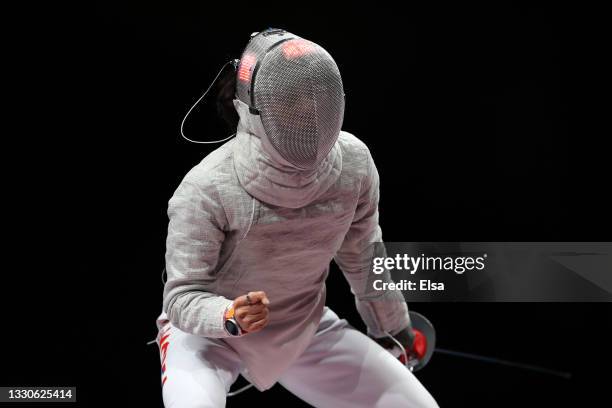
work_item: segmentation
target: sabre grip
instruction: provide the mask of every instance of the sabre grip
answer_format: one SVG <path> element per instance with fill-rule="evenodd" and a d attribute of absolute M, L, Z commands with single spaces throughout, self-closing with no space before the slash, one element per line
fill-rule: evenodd
<path fill-rule="evenodd" d="M 427 349 L 427 340 L 425 335 L 419 330 L 408 327 L 393 335 L 393 338 L 399 342 L 404 348 L 408 356 L 420 360 L 426 355 Z M 397 344 L 391 339 L 387 337 L 373 339 L 376 341 L 384 348 L 390 350 L 397 348 Z M 406 363 L 403 353 L 399 357 L 400 361 L 405 364 Z"/>
<path fill-rule="evenodd" d="M 412 370 L 410 371 L 418 371 L 427 365 L 431 358 L 436 348 L 436 336 L 435 329 L 431 322 L 421 314 L 413 311 L 409 311 L 411 323 L 405 328 L 393 334 L 386 332 L 387 336 L 373 339 Z M 397 343 L 401 344 L 405 351 L 409 361 L 404 361 L 406 360 Z"/>
<path fill-rule="evenodd" d="M 425 335 L 420 331 L 416 329 L 412 329 L 413 337 L 412 344 L 408 345 L 402 343 L 406 351 L 406 354 L 415 358 L 420 361 L 424 358 L 427 351 L 427 339 Z M 404 353 L 399 358 L 402 363 L 406 364 Z"/>

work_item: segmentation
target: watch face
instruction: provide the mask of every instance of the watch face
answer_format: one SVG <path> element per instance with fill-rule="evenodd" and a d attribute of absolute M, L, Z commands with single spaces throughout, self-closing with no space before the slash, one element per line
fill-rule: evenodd
<path fill-rule="evenodd" d="M 240 335 L 239 334 L 239 330 L 235 322 L 231 320 L 226 320 L 225 323 L 225 327 L 228 332 L 229 333 L 234 336 Z"/>

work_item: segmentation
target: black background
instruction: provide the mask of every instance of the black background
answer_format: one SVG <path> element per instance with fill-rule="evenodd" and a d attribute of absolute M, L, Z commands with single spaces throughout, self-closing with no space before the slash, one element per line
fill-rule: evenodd
<path fill-rule="evenodd" d="M 7 239 L 4 280 L 1 385 L 77 385 L 80 406 L 162 406 L 157 348 L 144 344 L 155 336 L 154 321 L 161 308 L 161 272 L 164 265 L 167 202 L 185 173 L 215 147 L 185 143 L 178 134 L 178 125 L 186 111 L 228 59 L 238 58 L 251 32 L 278 26 L 321 44 L 333 55 L 342 72 L 347 100 L 344 128 L 368 143 L 381 174 L 381 223 L 386 241 L 609 241 L 609 175 L 603 171 L 605 133 L 593 123 L 606 114 L 597 101 L 603 92 L 598 76 L 602 49 L 598 42 L 597 10 L 577 10 L 557 5 L 436 5 L 426 9 L 352 5 L 340 6 L 288 3 L 263 8 L 258 4 L 167 4 L 99 2 L 93 10 L 57 6 L 24 10 L 10 38 L 11 104 L 6 121 L 19 126 L 10 135 L 4 168 Z M 437 355 L 418 376 L 442 407 L 605 405 L 603 383 L 611 360 L 610 304 L 510 303 L 412 303 L 410 307 L 428 316 L 436 326 L 440 346 L 535 364 L 574 373 L 571 380 Z M 328 306 L 362 329 L 347 283 L 334 265 L 328 281 Z M 221 139 L 228 134 L 209 103 L 196 111 L 186 131 L 195 138 Z M 228 406 L 279 403 L 297 407 L 302 403 L 278 385 L 263 394 L 253 389 L 228 401 Z"/>

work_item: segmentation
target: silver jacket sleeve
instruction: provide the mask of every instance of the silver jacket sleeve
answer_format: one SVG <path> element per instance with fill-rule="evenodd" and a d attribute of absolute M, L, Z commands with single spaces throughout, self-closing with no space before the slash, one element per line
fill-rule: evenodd
<path fill-rule="evenodd" d="M 355 296 L 357 310 L 367 327 L 368 334 L 377 338 L 385 336 L 385 332 L 396 333 L 410 326 L 410 322 L 407 305 L 400 290 L 374 291 L 371 285 L 371 272 L 370 270 L 372 257 L 386 257 L 386 252 L 383 245 L 370 245 L 374 243 L 382 243 L 382 233 L 379 223 L 378 205 L 379 201 L 379 175 L 370 153 L 366 147 L 367 161 L 367 172 L 362 180 L 359 198 L 352 224 L 345 237 L 342 246 L 334 258 L 350 285 L 352 292 Z M 385 282 L 391 282 L 390 272 L 386 271 L 375 278 Z"/>
<path fill-rule="evenodd" d="M 215 186 L 209 186 L 205 192 L 198 187 L 184 180 L 169 202 L 168 212 L 169 223 L 166 247 L 166 269 L 168 278 L 164 288 L 163 308 L 172 324 L 185 332 L 206 337 L 229 337 L 223 326 L 223 315 L 225 308 L 233 302 L 208 290 L 214 286 L 216 268 L 222 243 L 225 236 L 223 230 L 226 220 L 220 215 L 224 214 Z"/>

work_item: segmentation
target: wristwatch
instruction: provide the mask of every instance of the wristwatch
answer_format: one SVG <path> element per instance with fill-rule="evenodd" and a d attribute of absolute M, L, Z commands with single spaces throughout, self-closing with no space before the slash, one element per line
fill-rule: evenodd
<path fill-rule="evenodd" d="M 233 336 L 242 336 L 243 332 L 234 316 L 234 308 L 232 304 L 224 311 L 224 327 L 227 333 Z"/>

